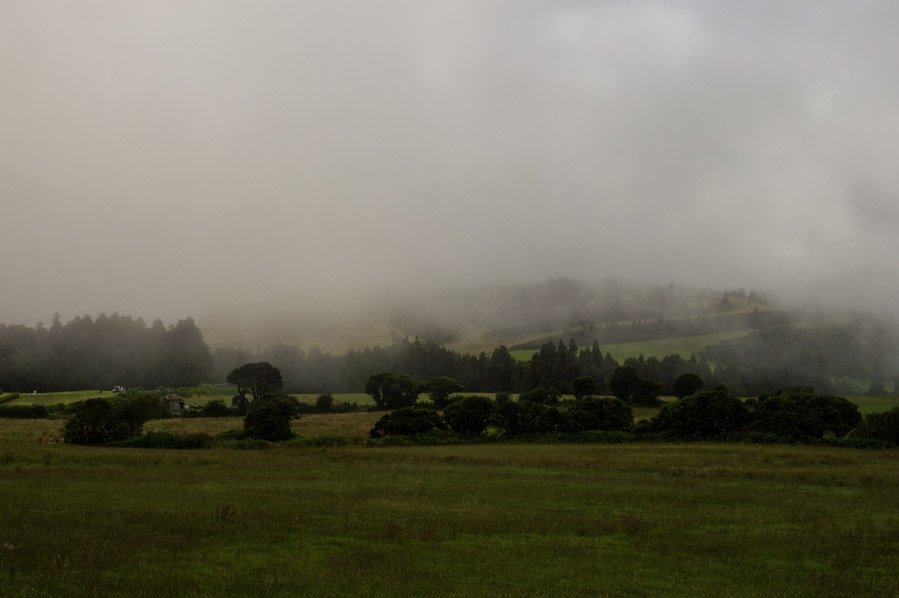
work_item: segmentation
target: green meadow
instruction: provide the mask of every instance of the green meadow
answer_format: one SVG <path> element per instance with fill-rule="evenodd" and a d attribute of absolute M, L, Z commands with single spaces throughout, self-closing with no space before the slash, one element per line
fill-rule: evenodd
<path fill-rule="evenodd" d="M 6 597 L 127 596 L 650 596 L 890 596 L 899 593 L 895 564 L 899 558 L 899 462 L 894 451 L 866 451 L 798 446 L 763 446 L 730 444 L 528 445 L 505 444 L 395 448 L 341 447 L 335 448 L 287 447 L 253 451 L 218 449 L 187 451 L 93 448 L 2 440 L 0 448 L 0 594 Z"/>
<path fill-rule="evenodd" d="M 58 442 L 62 420 L 0 420 L 0 597 L 314 596 L 358 597 L 554 596 L 753 596 L 899 596 L 895 564 L 899 558 L 899 461 L 896 450 L 861 450 L 811 446 L 714 443 L 555 444 L 505 443 L 384 448 L 365 446 L 368 431 L 382 413 L 361 412 L 342 414 L 308 414 L 293 422 L 293 431 L 312 442 L 294 442 L 262 450 L 212 449 L 180 451 L 69 446 Z M 213 434 L 242 426 L 241 418 L 175 418 L 148 422 L 147 431 Z M 899 398 L 852 397 L 864 412 L 893 408 Z M 651 417 L 658 409 L 641 408 L 635 418 Z"/>
<path fill-rule="evenodd" d="M 857 404 L 859 410 L 863 415 L 867 413 L 887 411 L 895 407 L 899 407 L 899 395 L 871 396 L 866 396 L 848 396 L 845 398 Z"/>
<path fill-rule="evenodd" d="M 602 345 L 600 347 L 604 354 L 609 352 L 615 360 L 621 362 L 628 358 L 637 358 L 642 354 L 645 358 L 654 357 L 661 359 L 672 354 L 679 354 L 686 360 L 692 355 L 698 356 L 707 346 L 719 344 L 723 341 L 746 336 L 751 331 L 745 330 L 686 337 L 678 337 L 625 343 Z M 509 353 L 518 361 L 528 361 L 538 350 L 516 350 Z"/>
<path fill-rule="evenodd" d="M 9 402 L 10 405 L 29 405 L 33 404 L 42 405 L 51 405 L 61 403 L 66 404 L 91 398 L 98 397 L 112 398 L 116 394 L 108 391 L 94 390 L 85 390 L 83 391 L 70 391 L 50 393 L 20 393 L 19 398 Z"/>

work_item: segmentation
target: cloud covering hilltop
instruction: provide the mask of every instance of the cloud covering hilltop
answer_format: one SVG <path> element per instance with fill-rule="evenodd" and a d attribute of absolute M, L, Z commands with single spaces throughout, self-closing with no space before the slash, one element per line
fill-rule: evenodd
<path fill-rule="evenodd" d="M 893 259 L 899 249 L 899 175 L 893 159 L 899 132 L 899 5 L 888 2 L 551 2 L 251 2 L 221 1 L 128 3 L 100 1 L 7 3 L 0 7 L 0 177 L 3 298 L 0 321 L 27 323 L 102 311 L 172 319 L 214 308 L 364 302 L 372 297 L 414 289 L 535 281 L 564 276 L 596 280 L 614 274 L 652 283 L 764 288 L 878 309 L 897 304 Z"/>

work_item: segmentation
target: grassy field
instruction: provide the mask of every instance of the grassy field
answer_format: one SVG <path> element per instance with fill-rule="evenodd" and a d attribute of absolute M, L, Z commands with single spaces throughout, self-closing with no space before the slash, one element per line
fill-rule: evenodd
<path fill-rule="evenodd" d="M 66 404 L 91 398 L 98 397 L 112 398 L 116 394 L 108 391 L 94 390 L 86 390 L 84 391 L 71 391 L 51 393 L 39 393 L 35 394 L 27 393 L 21 393 L 19 398 L 14 400 L 6 404 L 15 405 L 29 405 L 33 404 L 42 405 L 51 405 L 61 403 Z"/>
<path fill-rule="evenodd" d="M 846 396 L 847 399 L 857 404 L 860 412 L 863 414 L 874 412 L 880 412 L 887 411 L 895 407 L 899 407 L 899 396 L 895 395 L 887 396 Z"/>
<path fill-rule="evenodd" d="M 61 403 L 66 404 L 95 397 L 114 398 L 117 394 L 107 391 L 89 391 L 75 391 L 52 393 L 22 394 L 16 399 L 6 404 L 15 405 L 28 405 L 32 404 L 49 405 Z M 190 405 L 203 405 L 212 400 L 222 400 L 229 405 L 236 389 L 224 389 L 222 394 L 196 396 L 187 398 L 186 403 Z M 333 394 L 336 403 L 345 402 L 354 403 L 363 407 L 375 404 L 369 395 L 362 393 Z M 295 396 L 300 400 L 311 404 L 317 400 L 319 394 L 296 394 Z"/>
<path fill-rule="evenodd" d="M 894 452 L 844 450 L 809 447 L 705 444 L 610 445 L 480 445 L 379 449 L 360 447 L 182 451 L 89 448 L 3 441 L 0 449 L 0 594 L 5 597 L 128 596 L 648 596 L 891 596 L 899 593 L 895 564 L 899 554 L 899 463 Z"/>
<path fill-rule="evenodd" d="M 673 338 L 605 345 L 600 346 L 603 353 L 611 353 L 614 359 L 621 362 L 630 357 L 637 358 L 642 354 L 645 358 L 655 357 L 660 359 L 671 354 L 679 354 L 686 360 L 692 355 L 698 356 L 706 346 L 719 344 L 723 341 L 745 336 L 751 331 L 734 331 L 696 336 Z M 509 353 L 518 361 L 528 361 L 538 350 L 517 350 Z"/>
<path fill-rule="evenodd" d="M 30 394 L 22 393 L 19 398 L 9 403 L 11 405 L 28 405 L 32 404 L 49 405 L 61 403 L 66 404 L 97 397 L 110 399 L 116 397 L 117 393 L 99 390 L 86 390 L 84 391 L 76 391 Z M 234 389 L 226 389 L 222 394 L 196 396 L 187 398 L 186 403 L 193 405 L 202 405 L 211 400 L 224 400 L 229 404 L 234 393 Z"/>

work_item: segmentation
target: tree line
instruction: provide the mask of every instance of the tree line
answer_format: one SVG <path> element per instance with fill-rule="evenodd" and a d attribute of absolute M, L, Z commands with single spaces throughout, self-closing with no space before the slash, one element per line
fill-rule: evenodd
<path fill-rule="evenodd" d="M 628 359 L 621 363 L 602 351 L 597 342 L 582 350 L 573 340 L 568 343 L 545 342 L 528 362 L 516 360 L 504 345 L 497 346 L 491 354 L 458 353 L 429 340 L 422 340 L 416 337 L 385 347 L 367 348 L 361 351 L 350 351 L 344 355 L 333 355 L 314 349 L 308 353 L 290 345 L 272 345 L 258 352 L 232 348 L 217 348 L 213 351 L 214 363 L 212 378 L 214 382 L 224 382 L 233 369 L 249 362 L 269 362 L 281 371 L 285 393 L 365 392 L 370 376 L 384 372 L 406 375 L 417 380 L 427 381 L 437 377 L 449 377 L 458 382 L 464 390 L 471 392 L 506 392 L 520 393 L 536 389 L 543 389 L 561 394 L 575 394 L 576 380 L 590 376 L 595 382 L 594 393 L 601 394 L 609 393 L 609 382 L 616 368 L 624 364 L 635 368 L 640 376 L 658 381 L 663 394 L 670 390 L 676 377 L 691 371 L 712 384 L 712 370 L 706 362 L 696 358 L 684 359 L 676 354 L 660 359 Z"/>
<path fill-rule="evenodd" d="M 114 313 L 110 316 L 101 313 L 95 320 L 86 314 L 63 325 L 58 314 L 54 316 L 50 328 L 0 324 L 0 387 L 7 391 L 30 392 L 54 392 L 75 390 L 110 389 L 115 386 L 193 386 L 207 381 L 212 367 L 212 355 L 199 330 L 190 317 L 167 327 L 158 318 L 149 326 L 142 320 Z"/>
<path fill-rule="evenodd" d="M 773 396 L 764 395 L 744 402 L 720 386 L 712 390 L 700 391 L 664 405 L 654 417 L 635 422 L 630 403 L 617 398 L 586 396 L 552 405 L 497 394 L 495 399 L 474 395 L 453 400 L 439 411 L 434 404 L 423 403 L 391 411 L 378 420 L 370 432 L 371 439 L 428 444 L 451 441 L 455 437 L 488 439 L 511 438 L 541 438 L 559 441 L 700 440 L 737 440 L 766 443 L 819 443 L 872 448 L 899 444 L 899 407 L 883 413 L 872 413 L 862 417 L 856 405 L 844 398 L 813 393 L 809 388 L 784 389 Z"/>
<path fill-rule="evenodd" d="M 489 353 L 459 353 L 430 340 L 406 339 L 386 347 L 377 346 L 335 355 L 314 348 L 307 352 L 291 345 L 275 344 L 258 351 L 219 347 L 211 352 L 191 317 L 167 327 L 158 319 L 148 327 L 141 318 L 101 314 L 95 319 L 80 316 L 64 325 L 56 315 L 49 328 L 0 324 L 0 387 L 8 392 L 108 389 L 118 385 L 131 387 L 192 386 L 202 383 L 225 383 L 230 372 L 244 363 L 269 362 L 281 371 L 285 393 L 363 393 L 370 376 L 387 371 L 425 381 L 442 376 L 453 378 L 467 391 L 522 393 L 541 389 L 551 394 L 577 394 L 578 379 L 593 378 L 593 394 L 611 394 L 612 375 L 619 366 L 631 367 L 639 378 L 658 383 L 658 394 L 672 394 L 675 378 L 689 372 L 701 377 L 707 389 L 722 384 L 739 396 L 756 396 L 789 386 L 810 385 L 822 392 L 838 394 L 885 393 L 889 383 L 899 378 L 899 341 L 894 330 L 867 316 L 856 316 L 844 325 L 813 328 L 777 327 L 765 328 L 708 348 L 687 360 L 677 353 L 661 358 L 629 358 L 619 363 L 596 342 L 583 348 L 575 341 L 544 341 L 529 361 L 517 361 L 503 344 Z"/>

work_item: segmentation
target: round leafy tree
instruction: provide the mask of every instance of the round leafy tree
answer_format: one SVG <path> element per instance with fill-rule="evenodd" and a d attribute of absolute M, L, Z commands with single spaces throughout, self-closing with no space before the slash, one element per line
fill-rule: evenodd
<path fill-rule="evenodd" d="M 418 400 L 418 396 L 422 389 L 422 383 L 404 374 L 395 374 L 386 372 L 371 376 L 365 385 L 365 392 L 371 396 L 379 409 L 384 410 L 393 410 L 405 407 L 413 407 Z"/>
<path fill-rule="evenodd" d="M 225 417 L 232 415 L 232 411 L 226 405 L 223 400 L 212 400 L 202 407 L 199 414 L 204 417 Z"/>
<path fill-rule="evenodd" d="M 628 430 L 633 422 L 632 408 L 619 399 L 603 397 L 586 397 L 575 401 L 564 415 L 562 423 L 562 429 L 567 432 L 573 432 L 591 430 Z"/>
<path fill-rule="evenodd" d="M 466 436 L 477 436 L 487 427 L 489 419 L 496 409 L 496 404 L 489 398 L 473 395 L 465 398 L 448 406 L 444 413 L 445 420 L 456 433 Z"/>
<path fill-rule="evenodd" d="M 280 392 L 283 388 L 283 382 L 281 374 L 278 368 L 267 362 L 257 362 L 255 363 L 248 363 L 233 369 L 226 378 L 227 382 L 236 385 L 238 393 L 232 401 L 241 413 L 246 413 L 250 403 L 245 396 L 249 392 L 252 396 L 252 402 L 256 401 L 263 397 Z"/>
<path fill-rule="evenodd" d="M 653 419 L 645 427 L 652 431 L 671 432 L 681 437 L 690 438 L 723 438 L 742 428 L 747 421 L 748 413 L 744 404 L 737 398 L 730 396 L 725 390 L 716 390 L 703 392 L 686 397 L 675 403 L 667 403 Z"/>
<path fill-rule="evenodd" d="M 785 438 L 800 440 L 811 438 L 822 438 L 827 432 L 840 436 L 844 435 L 860 424 L 862 418 L 855 404 L 841 397 L 814 394 L 810 392 L 790 392 L 760 399 L 753 407 L 748 427 L 754 430 L 772 433 Z"/>
<path fill-rule="evenodd" d="M 432 402 L 436 407 L 442 409 L 451 404 L 450 397 L 453 393 L 463 392 L 465 389 L 459 382 L 452 378 L 445 376 L 439 376 L 432 379 L 424 385 L 424 389 L 429 395 Z"/>
<path fill-rule="evenodd" d="M 687 372 L 676 377 L 673 382 L 671 388 L 672 392 L 678 399 L 682 399 L 687 396 L 693 395 L 704 387 L 704 383 L 701 377 L 696 374 L 691 372 Z"/>
<path fill-rule="evenodd" d="M 244 420 L 244 431 L 248 437 L 258 439 L 267 440 L 275 442 L 292 438 L 291 425 L 291 420 L 298 416 L 297 406 L 290 398 L 282 396 L 269 396 L 253 401 Z"/>

